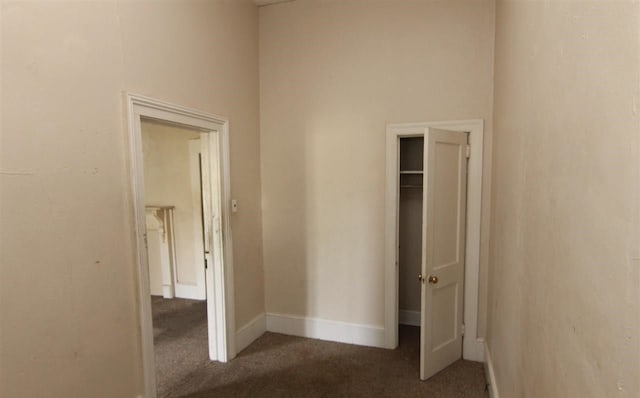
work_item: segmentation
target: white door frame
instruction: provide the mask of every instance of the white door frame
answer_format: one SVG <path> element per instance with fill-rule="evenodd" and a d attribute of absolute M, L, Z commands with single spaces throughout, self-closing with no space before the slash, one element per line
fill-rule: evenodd
<path fill-rule="evenodd" d="M 208 316 L 208 325 L 209 333 L 215 332 L 215 345 L 209 345 L 209 357 L 224 363 L 235 356 L 235 336 L 233 265 L 230 217 L 230 170 L 229 147 L 229 123 L 226 118 L 183 107 L 140 95 L 124 92 L 124 100 L 127 114 L 129 146 L 129 163 L 131 182 L 131 189 L 135 227 L 137 263 L 139 317 L 145 391 L 145 398 L 156 398 L 156 389 L 152 317 L 148 272 L 147 254 L 145 242 L 145 210 L 141 128 L 141 118 L 146 117 L 206 132 L 217 131 L 218 141 L 210 140 L 211 153 L 219 153 L 219 164 L 211 165 L 212 172 L 220 175 L 221 216 L 214 220 L 213 229 L 218 228 L 222 234 L 222 249 L 221 264 L 210 264 L 206 274 L 208 314 L 215 313 L 214 317 Z"/>
<path fill-rule="evenodd" d="M 386 189 L 385 212 L 385 347 L 392 349 L 398 346 L 398 266 L 397 261 L 399 194 L 398 184 L 399 156 L 399 138 L 424 136 L 427 128 L 432 127 L 469 133 L 470 157 L 468 165 L 467 186 L 467 210 L 464 289 L 464 317 L 465 335 L 463 341 L 463 358 L 475 361 L 484 361 L 484 340 L 477 337 L 478 295 L 480 247 L 483 163 L 484 124 L 482 119 L 469 120 L 392 124 L 387 125 L 386 150 Z"/>

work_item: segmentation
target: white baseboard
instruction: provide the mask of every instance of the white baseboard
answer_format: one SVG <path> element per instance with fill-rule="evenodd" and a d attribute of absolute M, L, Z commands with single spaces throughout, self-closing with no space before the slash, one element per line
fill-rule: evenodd
<path fill-rule="evenodd" d="M 498 387 L 496 382 L 495 373 L 491 356 L 488 346 L 485 341 L 484 346 L 485 356 L 486 360 L 484 364 L 485 370 L 485 375 L 488 386 L 490 398 L 499 398 Z"/>
<path fill-rule="evenodd" d="M 399 324 L 414 326 L 420 326 L 421 320 L 421 315 L 420 311 L 403 310 L 399 310 L 398 315 L 398 320 Z"/>
<path fill-rule="evenodd" d="M 174 293 L 175 297 L 180 298 L 196 300 L 206 300 L 206 296 L 204 291 L 200 291 L 197 286 L 188 285 L 184 284 L 179 284 L 179 283 L 174 286 L 175 289 Z"/>
<path fill-rule="evenodd" d="M 240 352 L 247 347 L 254 341 L 261 336 L 266 332 L 266 325 L 265 314 L 261 313 L 253 319 L 236 331 L 235 340 L 236 354 Z"/>
<path fill-rule="evenodd" d="M 474 338 L 469 335 L 465 335 L 463 341 L 463 358 L 467 360 L 479 362 L 485 362 L 485 344 L 483 338 Z"/>
<path fill-rule="evenodd" d="M 385 332 L 383 327 L 349 323 L 322 319 L 296 316 L 284 314 L 266 313 L 266 331 L 317 339 L 352 344 L 384 348 L 385 346 Z"/>
<path fill-rule="evenodd" d="M 174 290 L 172 285 L 163 285 L 162 288 L 162 294 L 163 298 L 167 299 L 171 299 L 174 298 Z"/>

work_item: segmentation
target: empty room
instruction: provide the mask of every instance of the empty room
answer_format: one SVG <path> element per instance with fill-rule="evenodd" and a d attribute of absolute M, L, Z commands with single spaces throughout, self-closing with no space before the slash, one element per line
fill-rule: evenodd
<path fill-rule="evenodd" d="M 105 398 L 300 397 L 640 398 L 640 3 L 633 0 L 119 0 L 90 1 L 0 0 L 0 397 Z"/>

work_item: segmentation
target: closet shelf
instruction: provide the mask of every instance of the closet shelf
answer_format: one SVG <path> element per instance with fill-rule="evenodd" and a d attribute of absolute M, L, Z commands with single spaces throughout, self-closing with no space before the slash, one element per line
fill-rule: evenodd
<path fill-rule="evenodd" d="M 415 175 L 423 174 L 423 171 L 421 170 L 402 170 L 401 169 L 400 174 L 417 174 Z"/>

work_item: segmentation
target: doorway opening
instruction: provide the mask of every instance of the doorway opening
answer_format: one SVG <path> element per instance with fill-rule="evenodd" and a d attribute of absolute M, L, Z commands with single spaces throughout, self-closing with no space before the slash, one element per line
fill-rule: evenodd
<path fill-rule="evenodd" d="M 203 182 L 202 165 L 209 163 L 208 133 L 148 118 L 142 118 L 142 140 L 147 248 L 157 390 L 159 397 L 171 396 L 180 385 L 183 378 L 193 371 L 193 363 L 199 363 L 208 357 L 207 312 L 205 273 L 211 258 L 211 252 L 204 232 L 208 221 L 203 216 L 204 208 L 211 203 L 211 190 L 201 189 L 211 182 Z"/>
<path fill-rule="evenodd" d="M 411 353 L 419 353 L 420 341 L 421 299 L 421 287 L 417 277 L 421 273 L 422 239 L 423 172 L 424 137 L 403 137 L 399 139 L 398 233 L 398 300 L 399 345 L 411 347 Z M 419 354 L 415 359 L 417 365 L 419 362 Z"/>
<path fill-rule="evenodd" d="M 228 122 L 223 118 L 141 96 L 127 93 L 125 97 L 129 120 L 130 163 L 138 265 L 138 291 L 140 310 L 140 324 L 146 397 L 157 397 L 157 383 L 168 380 L 156 380 L 156 352 L 159 360 L 166 358 L 173 335 L 182 335 L 191 347 L 180 346 L 179 350 L 214 361 L 225 362 L 234 357 L 233 266 L 230 221 Z M 171 360 L 178 359 L 169 353 Z"/>
<path fill-rule="evenodd" d="M 420 377 L 425 380 L 462 357 L 462 343 L 464 328 L 462 319 L 464 274 L 464 247 L 466 220 L 467 156 L 468 148 L 467 133 L 433 128 L 427 128 L 423 137 L 400 138 L 399 203 L 398 238 L 399 318 L 400 324 L 407 315 L 417 315 L 420 328 Z"/>
<path fill-rule="evenodd" d="M 386 274 L 385 332 L 387 349 L 398 347 L 399 336 L 416 339 L 419 334 L 421 378 L 425 379 L 459 358 L 483 362 L 484 342 L 477 337 L 477 316 L 481 205 L 483 120 L 462 121 L 388 125 L 387 134 L 386 250 Z"/>

